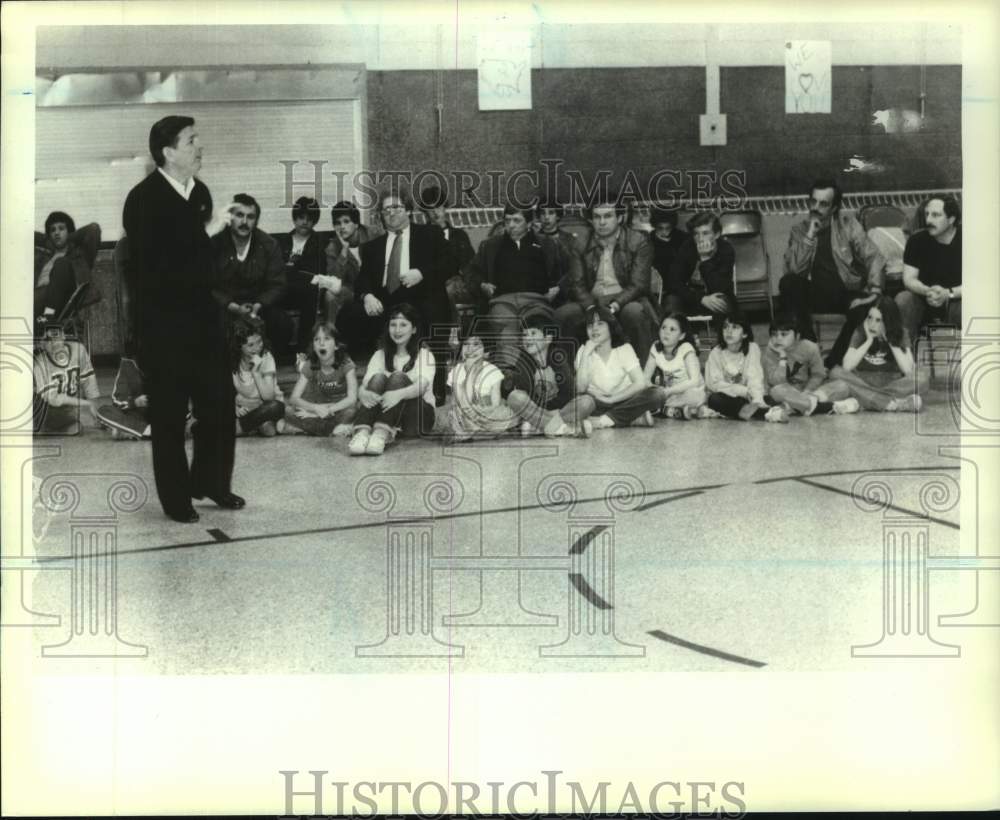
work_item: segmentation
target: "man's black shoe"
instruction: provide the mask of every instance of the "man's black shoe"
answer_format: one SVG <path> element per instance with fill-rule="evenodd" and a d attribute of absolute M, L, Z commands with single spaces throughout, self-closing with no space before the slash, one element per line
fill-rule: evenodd
<path fill-rule="evenodd" d="M 206 497 L 210 500 L 214 502 L 220 507 L 227 509 L 237 510 L 245 507 L 246 503 L 245 499 L 230 492 L 217 495 L 213 494 L 193 495 L 194 500 L 201 500 Z"/>
<path fill-rule="evenodd" d="M 190 507 L 177 513 L 166 513 L 169 518 L 179 523 L 197 523 L 200 519 L 200 515 L 192 508 Z"/>

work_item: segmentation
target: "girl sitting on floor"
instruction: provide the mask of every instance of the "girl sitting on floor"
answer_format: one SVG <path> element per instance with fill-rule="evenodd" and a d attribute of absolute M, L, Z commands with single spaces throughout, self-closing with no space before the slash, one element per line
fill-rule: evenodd
<path fill-rule="evenodd" d="M 695 346 L 695 340 L 686 316 L 678 311 L 666 315 L 659 326 L 659 339 L 651 347 L 644 374 L 649 383 L 662 385 L 666 399 L 663 406 L 655 415 L 661 415 L 666 418 L 691 418 L 695 416 L 699 407 L 706 402 L 704 383 Z"/>
<path fill-rule="evenodd" d="M 387 311 L 387 322 L 380 349 L 372 356 L 359 392 L 359 406 L 354 420 L 353 435 L 348 448 L 351 455 L 381 455 L 397 435 L 406 437 L 431 434 L 435 421 L 435 405 L 433 387 L 435 368 L 434 356 L 418 342 L 419 314 L 411 305 L 402 302 Z"/>
<path fill-rule="evenodd" d="M 760 420 L 783 423 L 788 421 L 788 413 L 782 406 L 768 407 L 764 400 L 764 380 L 759 346 L 753 341 L 751 324 L 743 314 L 735 311 L 726 314 L 719 326 L 717 344 L 710 353 L 705 370 L 705 380 L 708 393 L 707 403 L 699 409 L 699 418 L 713 418 L 722 417 L 745 420 Z"/>
<path fill-rule="evenodd" d="M 473 332 L 462 340 L 460 359 L 449 376 L 452 389 L 453 403 L 449 416 L 449 423 L 453 433 L 453 442 L 467 441 L 482 434 L 494 436 L 505 432 L 517 421 L 513 411 L 501 399 L 501 386 L 504 376 L 500 369 L 489 362 L 482 338 Z"/>
<path fill-rule="evenodd" d="M 666 399 L 663 388 L 649 385 L 632 346 L 625 341 L 624 333 L 613 313 L 598 303 L 589 307 L 586 314 L 588 340 L 575 356 L 577 392 L 589 394 L 595 401 L 593 424 L 594 429 L 635 425 L 653 427 L 652 412 L 661 409 Z"/>
<path fill-rule="evenodd" d="M 849 349 L 845 352 L 842 365 L 834 367 L 829 374 L 834 385 L 843 384 L 863 409 L 887 412 L 919 412 L 922 406 L 922 394 L 927 391 L 928 381 L 926 374 L 918 374 L 907 333 L 903 327 L 898 305 L 889 297 L 879 296 L 868 312 L 861 327 L 856 329 L 851 339 Z"/>
<path fill-rule="evenodd" d="M 321 320 L 314 325 L 310 333 L 312 341 L 307 359 L 299 364 L 299 377 L 289 400 L 290 407 L 286 413 L 286 422 L 298 430 L 314 436 L 346 435 L 350 430 L 349 424 L 354 415 L 358 389 L 355 367 L 344 346 L 337 342 L 335 325 L 329 320 Z"/>
<path fill-rule="evenodd" d="M 283 419 L 285 412 L 282 393 L 276 382 L 276 364 L 265 338 L 263 321 L 252 317 L 244 317 L 235 320 L 230 327 L 230 357 L 235 395 L 235 411 L 237 419 L 237 434 L 250 434 L 255 432 L 268 438 L 277 435 L 284 427 Z"/>

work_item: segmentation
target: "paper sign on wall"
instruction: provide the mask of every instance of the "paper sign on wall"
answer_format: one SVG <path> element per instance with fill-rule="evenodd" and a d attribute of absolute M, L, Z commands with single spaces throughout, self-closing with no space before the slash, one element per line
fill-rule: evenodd
<path fill-rule="evenodd" d="M 786 67 L 786 114 L 809 113 L 831 113 L 831 84 L 832 62 L 830 41 L 789 41 L 785 43 Z"/>
<path fill-rule="evenodd" d="M 530 33 L 526 31 L 501 31 L 480 34 L 477 39 L 479 110 L 498 110 L 531 109 L 531 42 Z"/>

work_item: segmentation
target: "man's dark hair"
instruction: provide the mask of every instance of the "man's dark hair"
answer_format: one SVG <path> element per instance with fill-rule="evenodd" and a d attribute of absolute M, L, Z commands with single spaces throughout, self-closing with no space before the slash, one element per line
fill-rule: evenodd
<path fill-rule="evenodd" d="M 360 225 L 361 219 L 359 210 L 352 202 L 346 201 L 342 201 L 335 204 L 331 210 L 331 221 L 334 225 L 337 219 L 342 216 L 346 216 L 354 223 Z"/>
<path fill-rule="evenodd" d="M 292 209 L 292 219 L 294 220 L 301 216 L 307 216 L 313 226 L 319 221 L 320 215 L 320 207 L 318 201 L 313 198 L 303 196 L 296 200 Z"/>
<path fill-rule="evenodd" d="M 76 231 L 74 221 L 67 213 L 59 211 L 54 211 L 47 216 L 44 225 L 44 231 L 47 236 L 52 226 L 58 223 L 64 223 L 71 234 Z"/>
<path fill-rule="evenodd" d="M 447 193 L 437 186 L 430 186 L 422 189 L 418 197 L 420 210 L 427 211 L 435 208 L 448 206 L 448 198 Z"/>
<path fill-rule="evenodd" d="M 770 324 L 769 331 L 772 335 L 779 331 L 785 331 L 792 330 L 799 334 L 800 330 L 800 323 L 797 316 L 793 312 L 784 311 L 775 314 Z"/>
<path fill-rule="evenodd" d="M 176 148 L 178 137 L 181 131 L 190 126 L 194 126 L 196 120 L 186 116 L 170 115 L 156 122 L 152 127 L 149 134 L 149 149 L 157 167 L 162 167 L 165 162 L 163 149 L 167 147 Z"/>
<path fill-rule="evenodd" d="M 656 207 L 652 209 L 650 222 L 654 227 L 659 224 L 669 224 L 676 229 L 678 222 L 678 214 L 676 210 Z"/>
<path fill-rule="evenodd" d="M 961 207 L 957 199 L 950 195 L 943 195 L 941 196 L 931 196 L 922 203 L 919 213 L 919 220 L 922 225 L 926 225 L 925 215 L 927 206 L 935 199 L 942 201 L 943 211 L 946 217 L 955 218 L 955 227 L 961 226 Z"/>
<path fill-rule="evenodd" d="M 381 190 L 378 199 L 378 204 L 380 211 L 384 204 L 385 200 L 391 197 L 399 199 L 401 203 L 408 212 L 412 212 L 414 205 L 413 199 L 409 189 L 405 184 L 394 184 Z"/>
<path fill-rule="evenodd" d="M 248 194 L 244 193 L 238 193 L 233 198 L 233 202 L 249 207 L 254 207 L 256 212 L 256 218 L 259 220 L 261 213 L 261 209 L 259 204 L 255 198 Z"/>
<path fill-rule="evenodd" d="M 538 203 L 535 210 L 539 218 L 544 210 L 555 210 L 559 216 L 562 217 L 564 213 L 564 205 L 554 198 L 543 198 Z"/>
<path fill-rule="evenodd" d="M 812 184 L 807 195 L 811 197 L 814 190 L 833 189 L 834 195 L 832 206 L 834 212 L 838 211 L 840 207 L 842 199 L 842 192 L 838 184 L 832 179 L 817 179 Z"/>
<path fill-rule="evenodd" d="M 693 233 L 696 228 L 707 225 L 710 225 L 714 233 L 721 234 L 722 228 L 720 219 L 714 212 L 708 211 L 703 211 L 696 214 L 688 221 L 687 228 L 689 233 Z"/>
<path fill-rule="evenodd" d="M 592 220 L 594 208 L 611 207 L 615 209 L 616 215 L 621 216 L 625 214 L 626 210 L 619 202 L 619 194 L 604 191 L 595 191 L 589 198 L 583 210 L 584 217 L 588 220 Z"/>
<path fill-rule="evenodd" d="M 521 214 L 529 224 L 532 222 L 534 215 L 534 210 L 531 206 L 523 207 L 514 203 L 508 203 L 504 208 L 503 212 L 504 216 L 516 214 Z"/>

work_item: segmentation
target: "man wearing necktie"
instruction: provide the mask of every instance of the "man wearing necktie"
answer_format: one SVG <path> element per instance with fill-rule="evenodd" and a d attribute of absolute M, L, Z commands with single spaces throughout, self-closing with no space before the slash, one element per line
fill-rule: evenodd
<path fill-rule="evenodd" d="M 361 338 L 347 340 L 350 346 L 369 351 L 373 349 L 385 326 L 386 313 L 394 304 L 411 303 L 420 313 L 423 321 L 422 334 L 426 340 L 441 338 L 446 346 L 452 314 L 444 284 L 452 273 L 452 256 L 442 230 L 436 226 L 412 224 L 410 220 L 413 207 L 412 199 L 405 190 L 391 190 L 380 195 L 379 207 L 387 233 L 361 245 L 361 269 L 357 284 L 352 332 Z M 444 395 L 444 368 L 448 359 L 442 354 L 440 378 L 435 377 L 435 395 L 442 400 Z"/>

